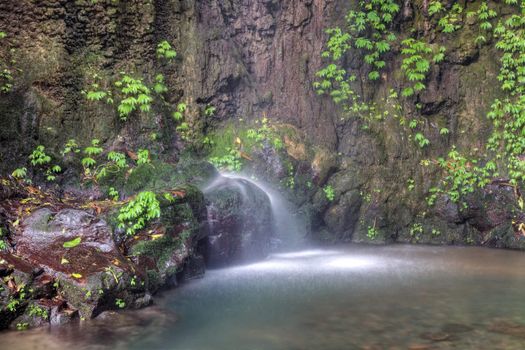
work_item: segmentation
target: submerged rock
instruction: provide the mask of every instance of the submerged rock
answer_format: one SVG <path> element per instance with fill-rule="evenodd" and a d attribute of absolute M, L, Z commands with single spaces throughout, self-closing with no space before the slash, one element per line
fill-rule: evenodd
<path fill-rule="evenodd" d="M 494 322 L 488 326 L 488 331 L 501 334 L 509 335 L 525 339 L 525 325 L 511 321 L 507 320 L 499 320 Z"/>
<path fill-rule="evenodd" d="M 246 260 L 251 260 L 265 257 L 269 251 L 272 237 L 274 233 L 274 225 L 271 205 L 269 197 L 264 191 L 248 180 L 237 178 L 220 177 L 204 191 L 208 213 L 209 235 L 206 247 L 206 259 L 208 264 L 213 266 Z"/>

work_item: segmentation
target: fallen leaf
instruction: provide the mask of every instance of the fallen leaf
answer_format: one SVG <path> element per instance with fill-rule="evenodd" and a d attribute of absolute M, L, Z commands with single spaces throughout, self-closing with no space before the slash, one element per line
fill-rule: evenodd
<path fill-rule="evenodd" d="M 175 191 L 171 191 L 171 194 L 175 196 L 183 198 L 186 195 L 184 191 L 176 190 Z"/>
<path fill-rule="evenodd" d="M 7 283 L 9 289 L 13 291 L 16 291 L 17 289 L 16 283 L 12 280 L 14 279 L 9 279 Z"/>
<path fill-rule="evenodd" d="M 248 160 L 253 161 L 253 160 L 247 153 L 240 151 L 239 153 L 241 157 Z"/>
<path fill-rule="evenodd" d="M 61 263 L 62 265 L 67 264 L 69 264 L 69 261 L 63 257 L 62 256 Z"/>
<path fill-rule="evenodd" d="M 78 273 L 73 273 L 72 272 L 71 277 L 78 279 L 82 278 L 82 275 Z"/>
<path fill-rule="evenodd" d="M 151 240 L 156 240 L 161 238 L 165 235 L 163 234 L 152 234 L 150 237 L 153 239 Z"/>
<path fill-rule="evenodd" d="M 81 242 L 81 238 L 79 237 L 76 238 L 70 241 L 64 242 L 63 247 L 66 248 L 72 248 L 78 246 Z"/>
<path fill-rule="evenodd" d="M 131 151 L 127 150 L 127 153 L 128 155 L 131 159 L 136 161 L 137 159 L 138 161 L 138 157 L 137 154 Z"/>

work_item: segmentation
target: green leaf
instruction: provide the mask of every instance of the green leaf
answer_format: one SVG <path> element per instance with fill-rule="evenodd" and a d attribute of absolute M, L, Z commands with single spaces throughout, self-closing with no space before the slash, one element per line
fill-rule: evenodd
<path fill-rule="evenodd" d="M 77 246 L 81 243 L 81 237 L 78 237 L 70 241 L 64 242 L 63 247 L 66 248 L 73 248 Z"/>

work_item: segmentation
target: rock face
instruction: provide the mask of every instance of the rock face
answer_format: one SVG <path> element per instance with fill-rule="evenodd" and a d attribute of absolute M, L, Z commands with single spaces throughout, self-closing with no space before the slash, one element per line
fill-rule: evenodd
<path fill-rule="evenodd" d="M 343 0 L 262 0 L 198 1 L 190 0 L 120 1 L 37 1 L 0 2 L 0 27 L 8 34 L 0 56 L 6 60 L 13 54 L 16 61 L 13 92 L 0 95 L 0 174 L 9 173 L 24 161 L 32 148 L 39 143 L 55 148 L 71 137 L 86 145 L 94 136 L 112 147 L 138 148 L 145 145 L 165 158 L 178 158 L 183 143 L 170 114 L 180 101 L 188 104 L 187 121 L 195 129 L 210 130 L 226 120 L 267 118 L 272 121 L 292 125 L 301 137 L 300 143 L 285 141 L 291 161 L 278 160 L 268 149 L 256 160 L 258 169 L 269 169 L 271 180 L 285 181 L 292 176 L 295 181 L 291 196 L 310 220 L 311 230 L 327 232 L 329 240 L 370 241 L 371 232 L 378 232 L 377 241 L 479 244 L 519 248 L 524 240 L 512 223 L 522 210 L 504 214 L 490 196 L 480 192 L 472 204 L 479 207 L 478 199 L 488 200 L 488 213 L 499 218 L 486 224 L 483 210 L 476 210 L 462 216 L 443 212 L 458 211 L 446 198 L 440 198 L 437 208 L 427 208 L 425 198 L 443 175 L 434 167 L 422 167 L 420 163 L 441 157 L 454 145 L 463 153 L 483 149 L 492 125 L 485 116 L 493 99 L 501 93 L 496 85 L 500 53 L 495 50 L 491 37 L 485 46 L 475 44 L 480 27 L 465 15 L 479 8 L 481 0 L 465 1 L 460 30 L 450 35 L 443 34 L 435 22 L 421 16 L 418 2 L 404 1 L 394 29 L 399 38 L 409 37 L 414 29 L 430 43 L 446 46 L 446 56 L 442 63 L 433 67 L 425 81 L 426 89 L 418 95 L 417 101 L 402 105 L 405 117 L 420 120 L 421 129 L 432 145 L 423 149 L 417 147 L 404 126 L 392 118 L 370 126 L 357 118 L 345 117 L 329 97 L 317 97 L 311 84 L 318 79 L 315 74 L 325 63 L 320 57 L 326 37 L 323 29 L 344 23 L 345 12 L 359 2 Z M 93 83 L 107 86 L 119 71 L 134 72 L 152 86 L 156 74 L 162 73 L 169 88 L 160 105 L 147 114 L 137 114 L 124 123 L 119 120 L 116 107 L 87 101 L 81 91 L 90 89 Z M 377 82 L 360 81 L 357 91 L 369 101 L 383 106 L 392 89 L 402 91 L 400 45 L 393 45 L 384 73 Z M 179 53 L 174 63 L 167 64 L 156 59 L 155 47 L 162 40 L 168 40 Z M 351 56 L 344 64 L 366 76 L 367 68 L 358 57 Z M 204 118 L 200 112 L 209 104 L 217 108 L 213 118 Z M 327 201 L 323 191 L 328 185 L 335 191 L 333 200 Z M 492 5 L 505 15 L 511 13 L 503 4 L 494 1 Z M 442 127 L 450 131 L 446 136 L 439 134 Z M 284 163 L 293 164 L 292 175 Z M 504 200 L 517 201 L 509 195 Z"/>
<path fill-rule="evenodd" d="M 219 266 L 234 262 L 240 262 L 264 258 L 269 252 L 272 237 L 274 233 L 274 224 L 271 205 L 268 195 L 254 184 L 244 179 L 220 177 L 205 190 L 205 195 L 208 214 L 209 235 L 207 239 L 206 252 L 205 256 L 210 266 Z"/>

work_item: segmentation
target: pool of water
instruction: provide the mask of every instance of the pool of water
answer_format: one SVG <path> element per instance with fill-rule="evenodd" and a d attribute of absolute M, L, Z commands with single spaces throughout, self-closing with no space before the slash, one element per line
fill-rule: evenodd
<path fill-rule="evenodd" d="M 156 306 L 142 310 L 107 314 L 103 318 L 74 325 L 17 332 L 0 333 L 0 349 L 143 349 L 206 350 L 274 350 L 413 349 L 525 349 L 525 254 L 521 252 L 459 247 L 430 247 L 397 245 L 383 247 L 367 246 L 351 246 L 278 254 L 258 263 L 217 270 L 208 271 L 204 279 L 192 281 L 157 298 Z"/>

